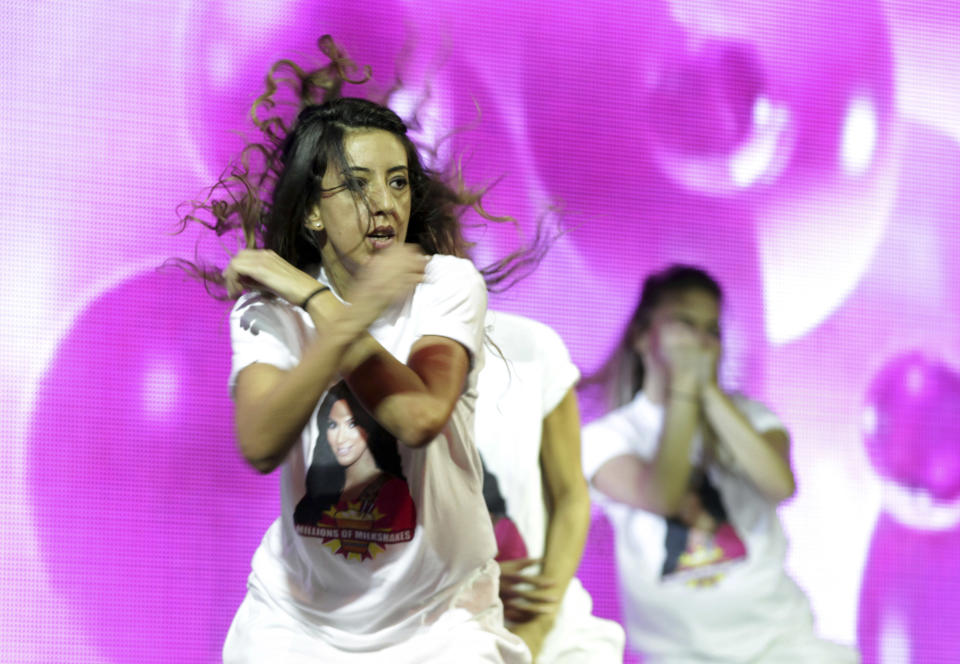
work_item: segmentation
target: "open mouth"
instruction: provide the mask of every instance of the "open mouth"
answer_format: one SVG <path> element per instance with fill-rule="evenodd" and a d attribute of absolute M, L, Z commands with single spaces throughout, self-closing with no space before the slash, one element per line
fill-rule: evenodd
<path fill-rule="evenodd" d="M 393 227 L 386 225 L 379 225 L 366 235 L 374 251 L 385 250 L 394 244 L 397 232 Z"/>
<path fill-rule="evenodd" d="M 384 241 L 393 239 L 396 235 L 395 229 L 389 226 L 378 226 L 366 235 L 371 239 Z"/>

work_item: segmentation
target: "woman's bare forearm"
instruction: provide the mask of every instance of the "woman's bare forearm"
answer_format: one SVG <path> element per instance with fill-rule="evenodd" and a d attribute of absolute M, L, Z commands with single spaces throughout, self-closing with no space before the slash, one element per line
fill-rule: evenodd
<path fill-rule="evenodd" d="M 378 422 L 405 444 L 416 448 L 433 440 L 445 426 L 462 391 L 469 366 L 469 358 L 465 349 L 457 342 L 441 337 L 423 337 L 414 346 L 407 364 L 400 362 L 368 334 L 363 334 L 346 352 L 339 367 L 351 389 Z"/>
<path fill-rule="evenodd" d="M 703 391 L 703 401 L 706 420 L 735 461 L 736 469 L 762 493 L 774 502 L 780 502 L 792 496 L 796 489 L 795 480 L 789 460 L 789 438 L 785 431 L 778 430 L 764 434 L 756 431 L 748 420 L 736 407 L 727 395 L 715 385 L 707 385 Z"/>
<path fill-rule="evenodd" d="M 337 378 L 340 358 L 353 340 L 356 328 L 348 321 L 335 321 L 321 319 L 325 332 L 310 343 L 298 365 L 289 370 L 283 370 L 271 365 L 255 363 L 242 370 L 238 376 L 235 389 L 236 405 L 236 424 L 238 443 L 245 458 L 261 472 L 270 472 L 281 463 L 300 436 L 322 395 Z"/>
<path fill-rule="evenodd" d="M 560 597 L 578 569 L 590 523 L 590 502 L 587 484 L 580 467 L 580 422 L 575 393 L 571 390 L 554 410 L 544 419 L 541 452 L 541 468 L 547 497 L 548 517 L 542 574 L 553 581 Z"/>

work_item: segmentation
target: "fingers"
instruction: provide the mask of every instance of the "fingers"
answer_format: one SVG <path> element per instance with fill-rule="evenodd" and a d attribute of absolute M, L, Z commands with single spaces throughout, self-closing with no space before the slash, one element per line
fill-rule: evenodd
<path fill-rule="evenodd" d="M 509 621 L 515 623 L 521 623 L 528 622 L 540 616 L 556 613 L 556 609 L 532 609 L 516 607 L 510 607 L 504 606 L 504 618 Z"/>
<path fill-rule="evenodd" d="M 539 567 L 542 562 L 542 558 L 520 558 L 499 562 L 501 587 L 508 588 L 513 592 L 521 592 L 531 588 L 539 590 L 548 589 L 555 586 L 555 582 L 549 577 L 539 574 L 534 574 L 523 571 L 535 566 Z"/>
<path fill-rule="evenodd" d="M 408 295 L 424 278 L 426 265 L 429 260 L 418 247 L 411 245 L 401 245 L 396 247 L 392 247 L 376 254 L 364 268 L 360 276 L 357 292 L 360 298 L 369 298 L 380 307 L 386 306 L 396 300 Z"/>
<path fill-rule="evenodd" d="M 501 575 L 515 573 L 532 566 L 542 564 L 542 558 L 518 558 L 499 562 L 499 566 L 501 571 Z"/>
<path fill-rule="evenodd" d="M 695 329 L 683 321 L 669 321 L 661 326 L 657 340 L 660 356 L 672 378 L 690 387 L 695 383 L 698 388 L 715 381 L 720 348 L 719 341 L 706 332 Z"/>
<path fill-rule="evenodd" d="M 268 290 L 293 303 L 299 302 L 317 286 L 316 279 L 295 267 L 271 250 L 243 249 L 233 256 L 228 266 L 222 274 L 229 293 L 232 297 L 238 297 L 244 290 L 255 289 Z"/>
<path fill-rule="evenodd" d="M 232 262 L 222 273 L 226 289 L 230 298 L 235 299 L 239 297 L 244 291 L 246 287 L 245 281 L 241 275 L 236 269 Z"/>
<path fill-rule="evenodd" d="M 377 255 L 371 263 L 378 271 L 382 271 L 395 278 L 403 279 L 408 284 L 416 284 L 421 282 L 425 274 L 425 269 L 429 259 L 417 245 L 404 244 L 389 249 Z"/>
<path fill-rule="evenodd" d="M 251 272 L 255 269 L 256 254 L 264 252 L 244 249 L 232 257 L 230 262 L 222 274 L 230 298 L 237 298 L 246 290 L 256 284 L 256 280 L 250 277 Z"/>
<path fill-rule="evenodd" d="M 545 589 L 552 588 L 556 583 L 552 580 L 542 575 L 531 575 L 520 573 L 505 573 L 501 572 L 501 585 L 512 586 L 516 584 L 527 584 L 532 587 L 538 589 Z"/>
<path fill-rule="evenodd" d="M 520 599 L 531 602 L 538 603 L 552 603 L 557 601 L 557 592 L 551 589 L 556 585 L 550 581 L 545 581 L 538 585 L 528 584 L 533 587 L 523 587 L 525 584 L 518 582 L 514 584 L 502 584 L 500 591 L 501 598 L 510 599 Z"/>
<path fill-rule="evenodd" d="M 558 609 L 559 599 L 553 594 L 547 594 L 542 591 L 528 590 L 520 590 L 501 587 L 500 596 L 504 606 L 504 614 L 506 618 L 514 622 L 525 622 L 542 615 L 554 614 Z"/>
<path fill-rule="evenodd" d="M 557 593 L 554 589 L 556 585 L 555 581 L 543 575 L 525 574 L 519 571 L 502 571 L 500 579 L 500 597 L 506 603 L 512 603 L 529 608 L 544 605 L 551 605 L 556 604 L 558 600 Z M 538 560 L 524 559 L 526 566 L 539 562 Z"/>
<path fill-rule="evenodd" d="M 535 566 L 539 567 L 542 562 L 542 558 L 522 558 L 499 562 L 501 572 L 500 581 L 500 597 L 504 605 L 504 616 L 507 620 L 517 623 L 528 622 L 539 616 L 556 613 L 560 602 L 553 580 L 543 575 L 523 573 L 528 569 Z"/>

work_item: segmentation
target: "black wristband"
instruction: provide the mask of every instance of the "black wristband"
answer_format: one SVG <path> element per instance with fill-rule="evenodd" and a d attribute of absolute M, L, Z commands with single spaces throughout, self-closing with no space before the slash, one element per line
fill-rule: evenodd
<path fill-rule="evenodd" d="M 306 310 L 307 306 L 313 297 L 331 289 L 327 286 L 322 286 L 317 289 L 307 296 L 300 306 L 302 309 Z"/>

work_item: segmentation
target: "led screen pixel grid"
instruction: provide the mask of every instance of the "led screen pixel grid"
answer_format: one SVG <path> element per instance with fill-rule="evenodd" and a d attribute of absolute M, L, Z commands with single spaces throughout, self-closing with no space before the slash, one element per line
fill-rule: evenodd
<path fill-rule="evenodd" d="M 570 2 L 318 3 L 290 0 L 279 2 L 138 3 L 120 11 L 106 3 L 7 3 L 0 33 L 4 114 L 1 168 L 3 178 L 2 353 L 3 458 L 0 662 L 212 662 L 240 597 L 252 550 L 277 509 L 276 478 L 258 477 L 238 460 L 231 437 L 224 308 L 176 275 L 152 270 L 168 256 L 191 256 L 196 235 L 173 236 L 174 207 L 209 185 L 237 147 L 247 109 L 273 59 L 309 53 L 320 32 L 331 32 L 384 83 L 391 81 L 403 46 L 412 43 L 397 111 L 407 112 L 429 84 L 431 93 L 421 117 L 428 140 L 460 127 L 447 154 L 464 154 L 467 179 L 480 183 L 502 178 L 489 197 L 489 209 L 521 218 L 526 231 L 545 206 L 560 200 L 571 224 L 535 273 L 491 303 L 548 322 L 561 333 L 583 373 L 596 369 L 621 332 L 645 272 L 671 261 L 699 262 L 714 271 L 729 291 L 724 379 L 769 403 L 791 427 L 800 492 L 780 510 L 791 545 L 788 567 L 811 598 L 821 634 L 863 647 L 866 662 L 948 662 L 960 649 L 960 524 L 960 436 L 955 419 L 960 361 L 960 192 L 960 86 L 955 80 L 960 9 L 945 0 L 904 1 Z M 580 573 L 602 615 L 618 617 L 608 531 L 598 514 Z M 510 233 L 490 230 L 476 234 L 478 263 L 492 260 L 513 246 Z"/>

